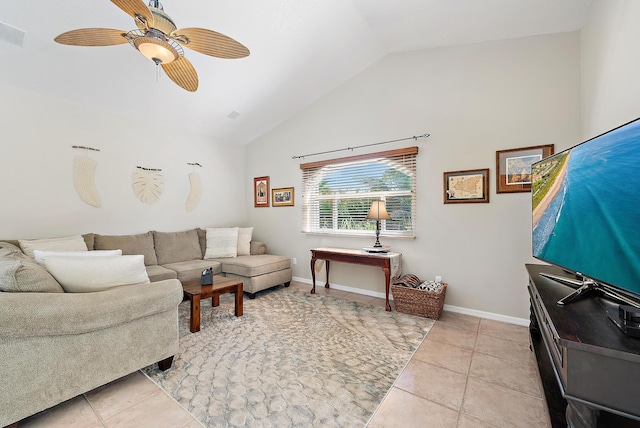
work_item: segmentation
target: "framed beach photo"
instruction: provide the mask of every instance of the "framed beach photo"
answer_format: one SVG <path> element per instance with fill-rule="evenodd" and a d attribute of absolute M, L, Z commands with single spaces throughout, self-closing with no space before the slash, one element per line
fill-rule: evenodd
<path fill-rule="evenodd" d="M 532 175 L 531 168 L 532 164 L 546 158 L 554 153 L 554 144 L 528 147 L 506 150 L 496 151 L 496 193 L 504 193 L 531 192 Z"/>
<path fill-rule="evenodd" d="M 269 207 L 269 176 L 259 177 L 254 178 L 254 207 Z"/>
<path fill-rule="evenodd" d="M 286 188 L 278 188 L 272 190 L 272 207 L 290 206 L 294 206 L 294 187 L 288 187 Z"/>
<path fill-rule="evenodd" d="M 444 204 L 463 203 L 489 203 L 489 168 L 484 169 L 447 172 L 443 172 L 444 190 Z"/>

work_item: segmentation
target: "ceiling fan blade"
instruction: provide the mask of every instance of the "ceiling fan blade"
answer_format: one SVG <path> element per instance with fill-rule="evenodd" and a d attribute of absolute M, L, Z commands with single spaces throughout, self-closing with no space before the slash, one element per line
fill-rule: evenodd
<path fill-rule="evenodd" d="M 161 64 L 164 71 L 174 83 L 186 90 L 194 93 L 198 87 L 198 77 L 194 67 L 192 65 L 184 56 L 167 64 Z"/>
<path fill-rule="evenodd" d="M 136 22 L 139 22 L 136 16 L 138 15 L 142 17 L 146 20 L 148 26 L 152 27 L 154 23 L 154 18 L 152 13 L 146 4 L 141 0 L 110 0 L 122 10 L 136 20 Z"/>
<path fill-rule="evenodd" d="M 66 45 L 83 46 L 108 46 L 128 43 L 128 41 L 123 35 L 127 32 L 122 30 L 101 28 L 87 28 L 85 29 L 78 29 L 66 32 L 59 35 L 54 39 L 55 42 Z"/>
<path fill-rule="evenodd" d="M 176 30 L 171 34 L 181 45 L 201 53 L 219 58 L 230 59 L 240 58 L 248 56 L 250 53 L 249 49 L 235 40 L 223 34 L 214 31 L 201 28 L 186 28 Z"/>

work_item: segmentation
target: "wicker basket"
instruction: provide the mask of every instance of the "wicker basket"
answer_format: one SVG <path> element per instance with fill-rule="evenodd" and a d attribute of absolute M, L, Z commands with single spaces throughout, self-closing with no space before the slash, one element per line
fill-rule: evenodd
<path fill-rule="evenodd" d="M 447 284 L 443 282 L 443 289 L 439 292 L 435 292 L 406 287 L 401 285 L 391 285 L 391 290 L 395 305 L 397 311 L 409 314 L 435 319 L 439 319 L 442 314 Z"/>

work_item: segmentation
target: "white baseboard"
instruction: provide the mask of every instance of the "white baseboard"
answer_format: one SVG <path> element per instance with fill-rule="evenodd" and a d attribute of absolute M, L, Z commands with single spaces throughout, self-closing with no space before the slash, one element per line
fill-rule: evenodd
<path fill-rule="evenodd" d="M 508 316 L 495 313 L 488 312 L 472 309 L 444 304 L 444 310 L 457 313 L 498 321 L 524 326 L 529 326 L 530 320 L 526 319 Z"/>
<path fill-rule="evenodd" d="M 530 320 L 521 318 L 513 317 L 495 313 L 488 312 L 451 305 L 445 304 L 443 310 L 468 315 L 513 324 L 524 326 L 529 326 Z M 338 290 L 350 292 L 368 296 L 385 299 L 385 294 L 384 293 L 341 285 L 332 283 L 331 288 Z M 311 279 L 298 277 L 293 277 L 292 280 L 298 282 L 305 283 L 311 285 L 312 283 Z M 323 287 L 325 282 L 316 280 L 316 287 Z M 390 300 L 394 299 L 390 294 Z"/>
<path fill-rule="evenodd" d="M 386 294 L 379 292 L 357 288 L 331 283 L 331 288 L 333 289 L 350 292 L 384 299 Z M 312 280 L 310 279 L 297 277 L 293 277 L 292 280 L 298 282 L 306 283 L 312 285 Z M 324 287 L 324 280 L 316 280 L 316 287 Z M 390 294 L 390 300 L 392 300 L 392 296 Z"/>

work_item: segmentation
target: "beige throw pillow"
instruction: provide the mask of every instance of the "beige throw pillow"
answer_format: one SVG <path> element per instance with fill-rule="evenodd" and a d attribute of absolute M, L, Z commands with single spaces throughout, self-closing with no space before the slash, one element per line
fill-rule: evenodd
<path fill-rule="evenodd" d="M 90 257 L 50 256 L 43 259 L 44 265 L 66 292 L 90 292 L 99 291 L 117 286 L 150 282 L 145 268 L 143 255 L 125 255 L 118 257 L 107 256 L 101 257 Z"/>
<path fill-rule="evenodd" d="M 34 250 L 34 255 L 35 261 L 39 264 L 43 265 L 43 259 L 47 257 L 54 256 L 82 257 L 92 257 L 121 256 L 123 251 L 119 249 L 117 250 L 106 250 L 84 251 L 48 251 Z"/>
<path fill-rule="evenodd" d="M 30 240 L 19 240 L 20 247 L 25 254 L 33 258 L 34 256 L 33 250 L 52 251 L 87 251 L 88 249 L 84 238 L 80 235 L 66 237 Z"/>
<path fill-rule="evenodd" d="M 207 245 L 204 259 L 237 257 L 238 237 L 238 227 L 233 227 L 231 228 L 206 228 L 206 239 Z"/>
<path fill-rule="evenodd" d="M 253 227 L 248 227 L 244 228 L 238 228 L 238 236 L 237 255 L 239 256 L 246 255 L 250 255 L 251 246 L 250 245 L 252 238 Z"/>

